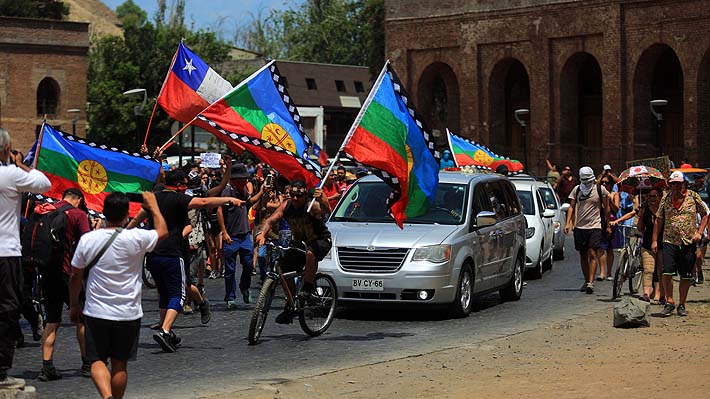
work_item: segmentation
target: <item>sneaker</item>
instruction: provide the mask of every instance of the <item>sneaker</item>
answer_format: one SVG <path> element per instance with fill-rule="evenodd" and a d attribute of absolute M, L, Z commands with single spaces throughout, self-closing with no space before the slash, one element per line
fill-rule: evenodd
<path fill-rule="evenodd" d="M 173 353 L 177 350 L 171 338 L 170 334 L 161 330 L 153 335 L 153 339 L 159 344 L 164 352 L 169 353 Z"/>
<path fill-rule="evenodd" d="M 169 333 L 169 337 L 171 341 L 176 348 L 180 346 L 181 342 L 181 338 L 175 334 L 174 330 L 171 330 Z"/>
<path fill-rule="evenodd" d="M 237 305 L 235 301 L 233 300 L 228 300 L 226 304 L 226 308 L 229 310 L 233 310 L 237 309 Z"/>
<path fill-rule="evenodd" d="M 277 316 L 275 320 L 277 324 L 292 324 L 293 322 L 293 317 L 292 312 L 288 309 L 283 309 L 285 310 L 278 315 Z"/>
<path fill-rule="evenodd" d="M 16 378 L 8 376 L 7 375 L 4 379 L 0 380 L 0 390 L 3 389 L 24 389 L 25 385 L 25 380 L 20 378 Z"/>
<path fill-rule="evenodd" d="M 246 304 L 250 304 L 252 301 L 251 294 L 249 290 L 247 288 L 246 290 L 242 290 L 241 292 L 243 296 L 244 303 Z"/>
<path fill-rule="evenodd" d="M 90 378 L 91 376 L 91 363 L 87 362 L 83 362 L 80 370 L 81 376 L 84 377 Z"/>
<path fill-rule="evenodd" d="M 667 302 L 666 298 L 663 296 L 661 296 L 659 300 L 659 304 L 661 305 L 665 305 Z"/>
<path fill-rule="evenodd" d="M 22 332 L 17 338 L 15 342 L 15 347 L 17 348 L 21 348 L 25 346 L 25 340 L 24 335 Z"/>
<path fill-rule="evenodd" d="M 592 283 L 587 283 L 586 286 L 585 290 L 586 294 L 593 294 L 594 292 L 594 284 Z"/>
<path fill-rule="evenodd" d="M 201 322 L 202 324 L 206 324 L 210 322 L 211 316 L 211 310 L 209 300 L 206 298 L 204 298 L 204 302 L 199 307 L 201 318 Z"/>
<path fill-rule="evenodd" d="M 191 314 L 193 313 L 193 309 L 190 305 L 186 304 L 183 307 L 183 313 L 187 315 Z"/>
<path fill-rule="evenodd" d="M 639 295 L 638 299 L 645 302 L 649 302 L 650 304 L 651 300 L 650 297 L 646 294 L 644 294 L 640 296 Z"/>
<path fill-rule="evenodd" d="M 660 313 L 660 316 L 664 317 L 668 317 L 672 314 L 676 307 L 674 304 L 666 302 L 664 306 L 664 307 Z"/>
<path fill-rule="evenodd" d="M 696 283 L 700 285 L 704 283 L 704 278 L 702 270 L 699 270 L 697 274 Z"/>
<path fill-rule="evenodd" d="M 208 276 L 208 279 L 216 279 L 217 277 L 217 272 L 215 271 L 211 271 Z"/>
<path fill-rule="evenodd" d="M 44 382 L 57 380 L 62 379 L 62 375 L 57 371 L 55 367 L 51 366 L 52 367 L 45 367 L 43 366 L 39 375 L 38 380 Z"/>
<path fill-rule="evenodd" d="M 586 281 L 585 283 L 583 283 L 579 291 L 582 292 L 586 292 L 587 285 Z"/>
<path fill-rule="evenodd" d="M 597 276 L 596 279 L 596 281 L 603 281 L 607 278 L 604 276 Z"/>
<path fill-rule="evenodd" d="M 688 316 L 688 313 L 684 305 L 685 304 L 680 304 L 677 308 L 677 315 L 683 317 Z"/>
<path fill-rule="evenodd" d="M 605 280 L 609 281 L 613 281 L 614 279 L 613 277 L 609 276 L 605 278 L 607 279 Z"/>

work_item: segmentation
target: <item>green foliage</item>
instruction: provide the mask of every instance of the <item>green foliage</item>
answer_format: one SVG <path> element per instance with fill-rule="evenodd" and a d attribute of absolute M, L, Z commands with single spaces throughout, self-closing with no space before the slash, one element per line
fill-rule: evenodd
<path fill-rule="evenodd" d="M 89 101 L 91 105 L 88 114 L 90 130 L 89 135 L 92 139 L 128 150 L 138 150 L 143 141 L 150 116 L 180 40 L 184 38 L 186 44 L 211 66 L 215 67 L 228 56 L 229 47 L 218 40 L 213 32 L 188 30 L 176 16 L 181 10 L 172 11 L 169 23 L 156 16 L 155 24 L 148 19 L 147 14 L 131 0 L 128 0 L 117 8 L 117 14 L 124 27 L 124 38 L 110 36 L 99 39 L 92 43 L 89 59 Z M 170 137 L 170 127 L 173 121 L 158 106 L 151 127 L 148 144 L 161 145 Z M 146 89 L 149 101 L 139 115 L 134 115 L 134 107 L 142 104 L 143 97 L 139 95 L 122 95 L 125 91 L 137 88 Z"/>
<path fill-rule="evenodd" d="M 0 16 L 48 19 L 61 20 L 69 14 L 69 7 L 61 1 L 51 0 L 0 0 Z"/>

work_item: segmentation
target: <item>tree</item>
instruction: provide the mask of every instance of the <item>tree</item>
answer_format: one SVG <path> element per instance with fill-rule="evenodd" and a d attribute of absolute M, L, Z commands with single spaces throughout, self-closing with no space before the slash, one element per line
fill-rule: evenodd
<path fill-rule="evenodd" d="M 69 15 L 69 6 L 65 5 L 62 1 L 50 0 L 0 0 L 0 15 L 4 16 L 15 17 L 49 19 L 62 20 Z"/>

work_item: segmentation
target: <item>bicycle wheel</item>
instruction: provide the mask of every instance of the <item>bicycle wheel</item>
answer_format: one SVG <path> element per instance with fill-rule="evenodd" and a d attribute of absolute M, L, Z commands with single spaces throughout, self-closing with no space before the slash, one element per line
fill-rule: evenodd
<path fill-rule="evenodd" d="M 628 258 L 630 259 L 629 278 L 629 291 L 632 295 L 638 293 L 641 287 L 643 279 L 643 268 L 640 262 L 640 257 L 636 256 Z"/>
<path fill-rule="evenodd" d="M 277 282 L 273 277 L 269 276 L 264 281 L 252 315 L 248 335 L 248 340 L 250 345 L 255 345 L 258 341 L 263 329 L 277 286 Z"/>
<path fill-rule="evenodd" d="M 307 300 L 303 305 L 299 314 L 299 322 L 304 332 L 310 336 L 314 337 L 320 335 L 327 330 L 334 317 L 337 299 L 337 289 L 335 283 L 331 277 L 325 274 L 317 273 L 314 284 L 315 288 L 312 297 Z"/>
<path fill-rule="evenodd" d="M 614 277 L 612 295 L 612 299 L 616 299 L 620 297 L 624 280 L 627 274 L 626 274 L 629 267 L 629 257 L 627 251 L 622 251 L 619 260 L 618 265 Z"/>
<path fill-rule="evenodd" d="M 152 289 L 156 288 L 156 284 L 151 273 L 147 268 L 147 258 L 144 257 L 142 271 L 142 280 L 145 286 Z"/>

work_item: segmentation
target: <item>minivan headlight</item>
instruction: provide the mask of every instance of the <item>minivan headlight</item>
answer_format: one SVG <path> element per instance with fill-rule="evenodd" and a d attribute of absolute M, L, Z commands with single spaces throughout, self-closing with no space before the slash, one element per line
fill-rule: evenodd
<path fill-rule="evenodd" d="M 529 227 L 525 229 L 525 235 L 526 239 L 529 239 L 533 237 L 535 232 L 535 227 Z"/>
<path fill-rule="evenodd" d="M 441 263 L 445 262 L 449 260 L 451 255 L 451 245 L 434 245 L 431 246 L 416 248 L 412 259 L 414 261 L 426 261 L 436 263 Z"/>

